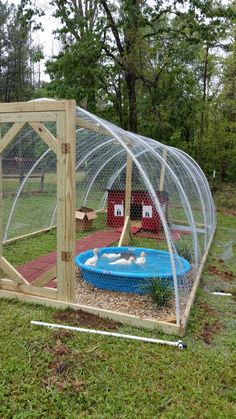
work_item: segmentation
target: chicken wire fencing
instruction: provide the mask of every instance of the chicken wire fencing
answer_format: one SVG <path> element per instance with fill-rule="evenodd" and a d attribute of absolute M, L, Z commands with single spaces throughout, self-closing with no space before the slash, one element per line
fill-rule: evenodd
<path fill-rule="evenodd" d="M 56 168 L 56 157 L 54 153 L 44 142 L 30 126 L 26 125 L 2 153 L 2 184 L 3 206 L 3 241 L 6 242 L 14 238 L 32 233 L 50 227 L 53 214 L 56 202 L 57 189 Z M 1 133 L 2 137 L 10 128 L 11 124 L 2 124 Z M 55 124 L 51 123 L 44 123 L 50 131 L 55 135 Z"/>
<path fill-rule="evenodd" d="M 78 212 L 77 229 L 83 229 L 90 210 L 90 220 L 88 229 L 101 231 L 105 234 L 87 236 L 86 245 L 89 251 L 85 251 L 77 244 L 78 285 L 76 301 L 86 305 L 157 320 L 162 319 L 179 322 L 184 311 L 195 279 L 203 257 L 207 250 L 215 228 L 215 210 L 207 180 L 198 165 L 186 154 L 174 148 L 165 146 L 151 139 L 125 131 L 77 107 L 77 116 L 80 126 L 77 130 L 76 191 L 77 206 Z M 128 216 L 131 227 L 132 236 L 128 246 L 117 246 L 123 244 L 120 238 Z M 127 173 L 128 159 L 132 160 L 131 169 Z"/>
<path fill-rule="evenodd" d="M 155 140 L 128 132 L 77 107 L 76 112 L 77 125 L 76 130 L 76 243 L 77 283 L 76 302 L 90 306 L 156 320 L 161 319 L 175 321 L 179 324 L 203 258 L 208 248 L 215 229 L 215 209 L 208 183 L 199 166 L 185 153 L 172 147 L 167 147 Z M 30 126 L 26 125 L 2 154 L 4 242 L 20 236 L 40 230 L 49 229 L 56 225 L 57 213 L 57 160 L 54 153 Z M 44 124 L 51 133 L 56 136 L 56 123 L 46 122 Z M 2 124 L 2 131 L 9 129 L 11 124 Z M 132 234 L 128 240 L 127 236 L 129 230 Z"/>

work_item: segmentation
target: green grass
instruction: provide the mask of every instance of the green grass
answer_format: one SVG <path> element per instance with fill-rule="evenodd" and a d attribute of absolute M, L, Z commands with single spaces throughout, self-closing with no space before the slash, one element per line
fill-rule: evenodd
<path fill-rule="evenodd" d="M 229 261 L 223 266 L 219 259 L 221 250 L 218 244 L 227 242 L 236 231 L 236 218 L 218 212 L 218 229 L 202 277 L 202 281 L 192 310 L 186 335 L 184 339 L 188 346 L 187 350 L 181 350 L 171 347 L 91 335 L 71 333 L 64 335 L 58 332 L 30 325 L 31 319 L 54 322 L 57 310 L 40 306 L 25 304 L 15 301 L 0 300 L 0 418 L 28 418 L 110 418 L 163 418 L 170 419 L 205 418 L 230 419 L 236 416 L 236 375 L 235 371 L 236 359 L 236 300 L 230 297 L 217 297 L 210 292 L 221 289 L 236 291 L 236 278 L 224 282 L 220 276 L 209 274 L 208 267 L 213 264 L 221 271 L 230 270 L 236 276 L 235 258 Z M 5 256 L 16 265 L 55 249 L 56 231 L 41 236 L 14 243 L 5 247 Z M 120 326 L 120 332 L 167 339 L 177 339 L 163 334 L 159 331 L 149 331 Z M 165 248 L 165 242 L 158 242 L 151 239 L 134 238 L 132 244 L 137 246 Z M 105 215 L 101 214 L 94 224 L 94 231 L 105 227 Z M 78 238 L 91 233 L 78 233 Z"/>
<path fill-rule="evenodd" d="M 47 232 L 42 235 L 38 235 L 30 237 L 17 241 L 8 244 L 4 246 L 4 255 L 9 261 L 12 264 L 16 267 L 17 266 L 32 260 L 48 253 L 56 250 L 56 229 Z M 76 239 L 79 239 L 100 230 L 104 230 L 106 228 L 106 214 L 100 213 L 93 223 L 93 227 L 91 231 L 85 232 L 76 232 Z"/>

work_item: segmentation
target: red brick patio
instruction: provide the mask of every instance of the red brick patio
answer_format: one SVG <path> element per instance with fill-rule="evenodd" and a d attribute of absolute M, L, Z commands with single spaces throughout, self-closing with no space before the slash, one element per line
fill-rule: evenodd
<path fill-rule="evenodd" d="M 17 267 L 17 269 L 24 277 L 28 282 L 31 282 L 40 276 L 54 265 L 56 264 L 57 255 L 55 251 L 52 252 Z M 107 231 L 100 231 L 76 241 L 76 254 L 83 252 L 92 248 L 101 247 L 106 247 L 119 240 L 120 233 L 114 230 L 109 230 Z M 47 287 L 56 288 L 56 279 L 52 279 L 49 283 L 46 284 Z"/>

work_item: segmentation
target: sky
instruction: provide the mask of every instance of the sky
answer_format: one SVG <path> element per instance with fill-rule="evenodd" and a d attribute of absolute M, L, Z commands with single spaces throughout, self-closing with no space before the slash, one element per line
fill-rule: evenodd
<path fill-rule="evenodd" d="M 51 11 L 52 9 L 49 4 L 49 0 L 37 0 L 36 3 L 38 7 L 42 7 L 45 12 L 45 16 L 41 20 L 43 27 L 44 31 L 38 31 L 33 34 L 33 38 L 36 45 L 38 44 L 42 46 L 45 57 L 41 66 L 42 72 L 41 79 L 49 82 L 49 76 L 45 73 L 45 69 L 44 62 L 48 60 L 51 56 L 58 53 L 60 49 L 60 44 L 55 38 L 53 34 L 53 30 L 58 26 L 58 22 L 54 17 L 53 19 Z M 11 0 L 11 2 L 17 6 L 20 2 L 20 0 Z"/>

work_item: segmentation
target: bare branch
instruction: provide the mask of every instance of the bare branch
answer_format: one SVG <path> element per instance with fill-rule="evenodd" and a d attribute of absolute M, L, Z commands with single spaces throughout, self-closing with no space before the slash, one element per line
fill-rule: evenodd
<path fill-rule="evenodd" d="M 108 22 L 109 25 L 111 29 L 116 42 L 116 44 L 120 54 L 123 55 L 124 53 L 124 49 L 121 43 L 119 33 L 117 27 L 113 18 L 110 10 L 106 1 L 107 0 L 101 0 L 101 4 L 102 4 L 107 16 Z"/>

